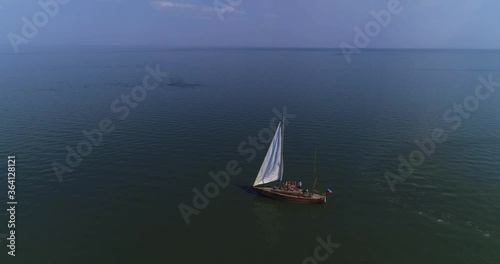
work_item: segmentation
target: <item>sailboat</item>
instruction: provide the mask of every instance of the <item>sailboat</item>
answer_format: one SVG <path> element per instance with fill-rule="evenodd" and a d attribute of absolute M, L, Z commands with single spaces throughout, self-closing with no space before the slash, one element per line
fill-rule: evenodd
<path fill-rule="evenodd" d="M 289 184 L 290 182 L 283 183 L 283 171 L 284 167 L 283 156 L 284 126 L 284 114 L 282 120 L 277 128 L 272 141 L 253 185 L 253 188 L 260 194 L 267 197 L 288 202 L 301 203 L 326 203 L 326 194 L 321 194 L 314 190 L 311 192 L 293 184 Z M 267 187 L 263 185 L 279 181 L 280 181 L 280 186 Z"/>

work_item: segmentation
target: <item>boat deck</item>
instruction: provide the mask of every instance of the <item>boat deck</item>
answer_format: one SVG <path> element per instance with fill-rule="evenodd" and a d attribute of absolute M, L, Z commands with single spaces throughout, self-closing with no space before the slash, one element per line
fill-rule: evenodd
<path fill-rule="evenodd" d="M 299 203 L 326 203 L 326 195 L 319 194 L 315 193 L 304 193 L 301 189 L 297 190 L 289 190 L 277 188 L 267 187 L 254 187 L 254 189 L 262 195 L 271 198 L 290 202 Z"/>

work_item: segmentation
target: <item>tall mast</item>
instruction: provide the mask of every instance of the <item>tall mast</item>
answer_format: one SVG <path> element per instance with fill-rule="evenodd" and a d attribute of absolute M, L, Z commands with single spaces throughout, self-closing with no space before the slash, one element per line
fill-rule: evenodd
<path fill-rule="evenodd" d="M 281 131 L 282 135 L 281 136 L 281 170 L 280 183 L 280 187 L 281 185 L 281 184 L 284 172 L 284 161 L 283 156 L 284 148 L 283 150 L 284 142 L 284 135 L 285 117 L 285 113 L 282 113 L 282 120 L 281 127 L 282 125 Z"/>
<path fill-rule="evenodd" d="M 316 160 L 317 148 L 315 148 L 314 159 L 313 175 L 313 185 L 312 189 L 313 191 L 315 190 L 315 186 L 317 181 L 316 172 Z"/>

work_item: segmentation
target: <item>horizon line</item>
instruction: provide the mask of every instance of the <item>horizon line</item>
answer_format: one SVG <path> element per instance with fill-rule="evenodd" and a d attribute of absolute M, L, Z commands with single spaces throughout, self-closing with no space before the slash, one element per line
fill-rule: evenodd
<path fill-rule="evenodd" d="M 98 44 L 43 44 L 41 45 L 33 45 L 27 48 L 63 47 L 87 47 L 110 48 L 117 47 L 121 48 L 134 47 L 172 49 L 291 49 L 314 50 L 343 50 L 339 47 L 315 47 L 271 46 L 193 46 L 189 45 L 183 46 L 152 45 L 146 45 L 142 44 L 138 45 L 130 44 L 132 45 Z M 381 48 L 358 48 L 361 50 L 500 50 L 500 48 L 436 48 L 426 47 L 422 48 L 410 47 L 383 47 Z M 5 48 L 10 47 L 9 45 L 0 45 L 0 48 Z"/>

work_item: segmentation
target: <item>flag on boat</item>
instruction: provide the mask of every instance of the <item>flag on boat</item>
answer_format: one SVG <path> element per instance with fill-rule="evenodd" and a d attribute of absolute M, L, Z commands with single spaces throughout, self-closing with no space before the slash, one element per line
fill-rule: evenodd
<path fill-rule="evenodd" d="M 326 192 L 327 195 L 331 195 L 333 193 L 331 189 L 327 189 Z"/>

